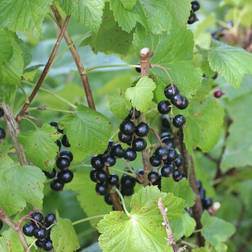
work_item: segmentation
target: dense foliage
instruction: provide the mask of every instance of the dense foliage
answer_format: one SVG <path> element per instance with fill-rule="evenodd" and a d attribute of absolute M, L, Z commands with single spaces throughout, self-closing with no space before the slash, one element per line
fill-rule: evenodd
<path fill-rule="evenodd" d="M 252 187 L 252 134 L 250 129 L 252 98 L 252 0 L 195 1 L 181 0 L 0 0 L 0 205 L 0 252 L 41 251 L 70 252 L 78 251 L 87 252 L 95 251 L 114 252 L 166 251 L 173 252 L 189 251 L 198 252 L 252 251 L 252 216 L 250 211 Z"/>

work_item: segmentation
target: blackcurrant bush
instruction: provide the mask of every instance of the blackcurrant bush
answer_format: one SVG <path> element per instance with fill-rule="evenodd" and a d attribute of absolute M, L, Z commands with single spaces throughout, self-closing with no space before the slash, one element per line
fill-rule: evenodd
<path fill-rule="evenodd" d="M 173 119 L 173 124 L 176 128 L 180 128 L 183 127 L 183 126 L 186 122 L 186 120 L 184 116 L 182 115 L 176 115 Z"/>
<path fill-rule="evenodd" d="M 174 169 L 172 176 L 173 174 L 173 177 L 174 181 L 178 182 L 179 181 L 182 179 L 183 179 L 183 175 L 180 171 L 176 169 L 175 171 Z"/>
<path fill-rule="evenodd" d="M 181 156 L 179 156 L 181 155 L 177 156 L 175 160 L 174 161 L 174 162 L 176 166 L 176 167 L 180 167 L 183 163 L 183 160 Z"/>
<path fill-rule="evenodd" d="M 96 174 L 96 179 L 98 183 L 106 183 L 107 182 L 108 176 L 106 172 L 102 170 L 98 170 Z"/>
<path fill-rule="evenodd" d="M 148 179 L 152 185 L 157 185 L 159 183 L 160 179 L 160 174 L 159 176 L 158 172 L 152 171 L 148 174 Z"/>
<path fill-rule="evenodd" d="M 191 25 L 192 24 L 198 21 L 198 19 L 195 13 L 191 11 L 191 13 L 187 22 L 187 23 Z"/>
<path fill-rule="evenodd" d="M 169 99 L 170 99 L 174 96 L 179 93 L 179 91 L 177 87 L 175 85 L 171 84 L 167 86 L 164 91 L 165 96 Z"/>
<path fill-rule="evenodd" d="M 112 205 L 113 203 L 111 197 L 109 193 L 106 193 L 104 197 L 104 200 L 108 205 Z"/>
<path fill-rule="evenodd" d="M 168 150 L 170 150 L 166 147 L 158 147 L 155 152 L 155 156 L 156 154 L 160 159 L 165 160 L 166 160 L 168 155 Z"/>
<path fill-rule="evenodd" d="M 101 195 L 105 195 L 107 191 L 106 185 L 98 183 L 97 183 L 95 188 L 97 193 Z"/>
<path fill-rule="evenodd" d="M 24 225 L 22 231 L 23 229 L 23 233 L 27 236 L 32 237 L 34 235 L 34 231 L 36 227 L 33 223 L 28 223 Z"/>
<path fill-rule="evenodd" d="M 68 169 L 67 169 L 60 171 L 57 176 L 58 180 L 62 182 L 63 183 L 68 183 L 72 181 L 73 177 L 74 176 L 72 171 Z"/>
<path fill-rule="evenodd" d="M 35 211 L 37 212 L 32 212 L 31 215 L 30 214 L 32 221 L 33 219 L 35 224 L 38 223 L 42 223 L 44 219 L 44 218 L 42 214 L 42 213 Z"/>
<path fill-rule="evenodd" d="M 171 164 L 165 164 L 161 169 L 161 175 L 164 177 L 168 177 L 172 175 L 174 168 L 175 167 Z"/>
<path fill-rule="evenodd" d="M 141 114 L 140 111 L 136 110 L 138 109 L 132 108 L 129 113 L 128 118 L 131 119 L 138 119 L 139 118 Z"/>
<path fill-rule="evenodd" d="M 104 167 L 104 163 L 103 158 L 101 155 L 97 155 L 99 156 L 95 156 L 91 158 L 91 164 L 93 168 L 98 169 L 102 169 Z"/>
<path fill-rule="evenodd" d="M 46 177 L 50 179 L 55 178 L 56 174 L 56 170 L 54 168 L 51 172 L 43 171 Z"/>
<path fill-rule="evenodd" d="M 0 108 L 0 117 L 3 117 L 4 116 L 4 112 L 3 108 Z"/>
<path fill-rule="evenodd" d="M 51 213 L 50 213 L 46 215 L 45 218 L 45 226 L 48 227 L 55 223 L 56 222 L 56 218 L 55 214 Z"/>
<path fill-rule="evenodd" d="M 51 240 L 45 240 L 43 243 L 43 247 L 42 247 L 45 251 L 49 251 L 53 249 L 53 244 Z"/>
<path fill-rule="evenodd" d="M 60 157 L 64 157 L 68 158 L 71 163 L 73 159 L 73 155 L 71 151 L 64 150 L 60 152 L 59 155 Z"/>
<path fill-rule="evenodd" d="M 158 109 L 159 113 L 164 114 L 166 114 L 170 112 L 171 110 L 171 105 L 169 101 L 164 101 L 166 100 L 159 102 L 158 105 Z"/>
<path fill-rule="evenodd" d="M 192 1 L 191 4 L 193 13 L 194 12 L 195 12 L 199 10 L 200 8 L 200 3 L 197 1 Z"/>
<path fill-rule="evenodd" d="M 137 138 L 133 140 L 132 145 L 133 150 L 137 151 L 138 152 L 143 151 L 147 146 L 147 145 L 146 141 L 142 138 Z"/>
<path fill-rule="evenodd" d="M 111 154 L 112 155 L 119 158 L 123 158 L 124 156 L 124 151 L 121 145 L 120 144 L 116 144 L 112 147 Z"/>
<path fill-rule="evenodd" d="M 62 157 L 58 157 L 56 161 L 56 165 L 59 169 L 63 169 L 68 168 L 70 164 L 70 160 L 68 158 Z"/>
<path fill-rule="evenodd" d="M 108 179 L 108 183 L 113 186 L 118 186 L 119 184 L 119 179 L 118 175 L 112 174 L 114 175 L 109 175 Z"/>
<path fill-rule="evenodd" d="M 126 120 L 122 122 L 120 126 L 120 131 L 125 134 L 127 135 L 131 135 L 133 134 L 135 130 L 135 126 L 134 123 L 129 120 Z"/>
<path fill-rule="evenodd" d="M 4 129 L 0 127 L 0 140 L 5 138 L 6 134 Z"/>
<path fill-rule="evenodd" d="M 182 110 L 188 107 L 189 103 L 186 97 L 182 96 L 179 94 L 175 95 L 174 97 L 172 97 L 171 101 L 173 105 L 177 107 L 177 108 Z"/>
<path fill-rule="evenodd" d="M 136 183 L 136 179 L 134 177 L 127 175 L 123 175 L 121 178 L 121 184 L 122 188 L 132 188 L 134 187 Z"/>
<path fill-rule="evenodd" d="M 97 182 L 97 176 L 96 178 L 97 172 L 98 171 L 94 169 L 90 171 L 90 178 L 93 182 Z"/>
<path fill-rule="evenodd" d="M 34 237 L 40 240 L 42 240 L 46 238 L 47 236 L 47 232 L 45 228 L 35 228 L 34 231 Z"/>
<path fill-rule="evenodd" d="M 202 204 L 204 209 L 209 209 L 213 204 L 213 200 L 210 198 L 206 198 L 202 200 Z"/>
<path fill-rule="evenodd" d="M 110 155 L 106 155 L 103 159 L 104 159 L 104 162 L 105 166 L 110 167 L 115 165 L 116 163 L 116 158 L 114 156 Z"/>
<path fill-rule="evenodd" d="M 54 180 L 50 183 L 50 185 L 51 189 L 55 191 L 59 191 L 63 190 L 64 187 L 64 183 L 63 183 L 57 179 L 56 179 Z"/>
<path fill-rule="evenodd" d="M 66 135 L 63 135 L 62 140 L 61 141 L 63 146 L 67 147 L 71 147 L 71 146 L 68 139 Z"/>
<path fill-rule="evenodd" d="M 149 128 L 148 124 L 147 124 L 143 122 L 139 123 L 136 127 L 135 131 L 136 135 L 140 137 L 144 137 L 147 136 L 148 132 L 149 132 Z"/>
<path fill-rule="evenodd" d="M 137 158 L 137 154 L 136 151 L 131 148 L 127 148 L 125 151 L 125 153 L 124 158 L 129 161 L 133 161 Z"/>
<path fill-rule="evenodd" d="M 157 167 L 161 165 L 161 158 L 159 156 L 155 155 L 150 157 L 150 162 L 152 166 Z"/>
<path fill-rule="evenodd" d="M 121 132 L 121 131 L 118 133 L 118 137 L 120 141 L 124 143 L 131 144 L 132 140 L 132 135 L 127 135 Z"/>

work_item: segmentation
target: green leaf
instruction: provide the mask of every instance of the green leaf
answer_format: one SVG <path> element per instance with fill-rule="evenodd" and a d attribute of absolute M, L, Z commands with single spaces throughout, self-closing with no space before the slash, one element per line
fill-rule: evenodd
<path fill-rule="evenodd" d="M 120 1 L 122 4 L 124 8 L 129 9 L 129 10 L 133 8 L 137 2 L 137 0 L 120 0 Z"/>
<path fill-rule="evenodd" d="M 203 224 L 202 234 L 207 241 L 213 246 L 218 248 L 223 242 L 225 242 L 234 234 L 235 230 L 234 226 L 232 224 L 225 221 L 219 218 L 211 216 L 206 212 L 204 212 L 201 218 L 202 226 Z"/>
<path fill-rule="evenodd" d="M 3 252 L 19 252 L 23 250 L 23 248 L 20 242 L 19 238 L 17 234 L 14 230 L 10 229 L 7 230 L 1 233 L 0 244 L 0 251 Z"/>
<path fill-rule="evenodd" d="M 0 197 L 1 199 L 0 204 L 0 208 L 3 208 L 7 214 L 11 215 L 21 211 L 26 207 L 27 203 L 31 204 L 33 207 L 42 208 L 43 192 L 45 177 L 41 170 L 34 166 L 21 166 L 13 162 L 9 161 L 1 162 L 0 169 L 0 177 L 1 181 L 0 186 Z"/>
<path fill-rule="evenodd" d="M 192 207 L 194 204 L 195 199 L 195 195 L 190 185 L 189 184 L 188 180 L 184 179 L 180 180 L 179 182 L 175 182 L 172 178 L 162 178 L 162 191 L 167 192 L 173 193 L 176 196 L 184 199 L 186 203 L 186 207 Z"/>
<path fill-rule="evenodd" d="M 95 183 L 91 181 L 89 175 L 90 171 L 91 170 L 86 168 L 85 170 L 79 171 L 79 170 L 75 172 L 75 174 L 74 178 L 72 182 L 66 185 L 66 188 L 75 192 L 77 196 L 77 200 L 79 201 L 80 205 L 83 210 L 87 215 L 88 216 L 93 216 L 105 214 L 111 211 L 111 206 L 109 206 L 105 203 L 104 198 L 97 194 L 95 190 Z M 98 218 L 91 221 L 91 224 L 96 225 L 96 224 L 99 220 Z"/>
<path fill-rule="evenodd" d="M 0 10 L 1 8 L 0 17 L 0 21 L 1 27 L 6 27 L 11 30 L 14 31 L 32 32 L 37 33 L 40 31 L 42 23 L 46 15 L 49 11 L 50 4 L 52 3 L 52 0 L 35 0 L 37 1 L 29 0 L 4 0 L 0 2 Z"/>
<path fill-rule="evenodd" d="M 240 48 L 234 47 L 218 42 L 214 42 L 211 50 L 209 50 L 209 56 L 208 54 L 209 63 L 212 69 L 220 74 L 224 77 L 227 82 L 236 87 L 240 86 L 243 79 L 246 74 L 252 74 L 252 67 L 251 69 L 252 61 L 252 55 L 246 51 Z"/>
<path fill-rule="evenodd" d="M 61 122 L 62 127 L 63 127 L 71 145 L 71 149 L 74 154 L 75 152 L 75 161 L 82 161 L 86 157 L 102 152 L 106 149 L 108 141 L 111 135 L 112 131 L 111 124 L 106 117 L 99 113 L 95 111 L 84 106 L 80 105 L 74 113 L 64 116 Z"/>
<path fill-rule="evenodd" d="M 184 211 L 183 208 L 185 201 L 170 194 L 161 193 L 157 187 L 145 187 L 133 195 L 131 202 L 131 209 L 130 216 L 128 216 L 123 212 L 114 211 L 104 217 L 104 219 L 99 222 L 98 229 L 101 234 L 99 241 L 101 247 L 104 252 L 130 251 L 134 252 L 147 251 L 167 251 L 171 252 L 172 248 L 167 243 L 165 230 L 161 223 L 162 223 L 162 217 L 157 206 L 158 198 L 162 198 L 167 210 L 169 220 L 180 218 Z"/>
<path fill-rule="evenodd" d="M 19 136 L 20 143 L 22 143 L 26 154 L 28 159 L 35 165 L 46 171 L 51 171 L 55 165 L 55 159 L 57 155 L 58 149 L 58 148 L 55 142 L 57 136 L 55 132 L 55 129 L 53 128 L 49 125 L 45 125 L 41 128 L 36 128 L 36 129 L 25 132 L 21 132 Z M 36 150 L 35 152 L 33 151 Z"/>
<path fill-rule="evenodd" d="M 57 218 L 57 222 L 55 226 L 53 226 L 51 233 L 51 238 L 53 242 L 54 251 L 57 252 L 71 252 L 75 251 L 80 248 L 79 241 L 76 233 L 74 229 L 70 220 L 66 219 Z"/>
<path fill-rule="evenodd" d="M 135 86 L 127 89 L 125 94 L 127 99 L 131 102 L 132 106 L 136 108 L 138 110 L 142 112 L 146 112 L 151 107 L 153 98 L 153 92 L 156 87 L 156 86 L 152 79 L 151 79 L 147 77 L 142 77 L 137 83 Z M 144 100 L 143 98 L 144 96 Z"/>
<path fill-rule="evenodd" d="M 101 25 L 103 12 L 104 4 L 104 0 L 84 0 L 86 1 L 80 0 L 71 1 L 73 0 L 60 0 L 60 3 L 62 7 L 66 12 L 67 14 L 72 16 L 77 19 L 80 23 L 85 25 L 91 29 L 92 31 L 96 31 L 98 30 L 100 25 Z"/>
<path fill-rule="evenodd" d="M 0 64 L 1 64 L 6 61 L 9 61 L 12 55 L 13 50 L 11 44 L 11 39 L 8 32 L 4 30 L 0 30 Z"/>

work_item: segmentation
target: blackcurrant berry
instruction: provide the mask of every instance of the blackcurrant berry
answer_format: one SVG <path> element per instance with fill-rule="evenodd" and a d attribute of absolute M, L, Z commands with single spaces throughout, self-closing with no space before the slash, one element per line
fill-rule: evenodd
<path fill-rule="evenodd" d="M 176 167 L 180 167 L 183 163 L 183 160 L 181 156 L 179 156 L 181 155 L 177 156 L 175 160 L 174 161 L 174 162 L 176 166 Z"/>
<path fill-rule="evenodd" d="M 32 237 L 34 235 L 34 231 L 36 226 L 32 223 L 28 223 L 24 225 L 22 231 L 23 229 L 23 233 L 27 236 Z"/>
<path fill-rule="evenodd" d="M 123 133 L 127 135 L 132 135 L 134 132 L 135 131 L 135 127 L 134 123 L 128 120 L 126 120 L 122 122 L 120 126 L 120 131 Z"/>
<path fill-rule="evenodd" d="M 0 117 L 3 117 L 4 116 L 4 112 L 3 108 L 0 108 Z"/>
<path fill-rule="evenodd" d="M 31 215 L 30 214 L 32 221 L 33 219 L 35 224 L 38 223 L 42 223 L 44 219 L 43 215 L 41 214 L 43 213 L 37 212 L 32 212 Z"/>
<path fill-rule="evenodd" d="M 137 158 L 137 154 L 136 151 L 131 148 L 129 148 L 125 150 L 125 154 L 124 158 L 129 161 L 133 161 Z"/>
<path fill-rule="evenodd" d="M 173 138 L 172 133 L 167 131 L 163 131 L 160 135 L 161 140 L 172 140 Z"/>
<path fill-rule="evenodd" d="M 113 203 L 111 197 L 109 193 L 106 193 L 104 197 L 104 200 L 108 205 L 112 205 Z"/>
<path fill-rule="evenodd" d="M 128 118 L 130 119 L 134 119 L 132 120 L 137 119 L 140 117 L 141 114 L 140 111 L 136 110 L 138 109 L 132 108 L 129 113 Z"/>
<path fill-rule="evenodd" d="M 165 160 L 166 160 L 169 152 L 168 153 L 168 148 L 166 147 L 158 147 L 155 152 L 155 156 L 156 154 L 160 159 Z"/>
<path fill-rule="evenodd" d="M 219 90 L 214 91 L 214 97 L 217 98 L 221 98 L 224 94 L 222 90 L 218 89 Z"/>
<path fill-rule="evenodd" d="M 142 122 L 138 124 L 135 130 L 136 135 L 140 137 L 144 137 L 147 136 L 148 132 L 149 132 L 149 128 L 148 124 L 147 124 L 143 122 Z"/>
<path fill-rule="evenodd" d="M 200 189 L 201 187 L 202 189 L 202 184 L 201 181 L 197 180 L 196 180 L 196 186 L 198 189 L 199 191 Z"/>
<path fill-rule="evenodd" d="M 213 204 L 213 200 L 210 198 L 206 198 L 202 200 L 202 204 L 204 209 L 209 209 Z"/>
<path fill-rule="evenodd" d="M 172 97 L 171 101 L 173 105 L 177 107 L 177 108 L 182 110 L 188 107 L 189 103 L 186 97 L 182 96 L 179 94 L 175 95 L 174 97 Z"/>
<path fill-rule="evenodd" d="M 68 158 L 62 157 L 58 157 L 56 162 L 56 166 L 60 169 L 64 169 L 69 167 L 70 163 L 70 160 Z"/>
<path fill-rule="evenodd" d="M 62 182 L 63 183 L 68 183 L 72 181 L 73 177 L 74 176 L 72 171 L 68 169 L 67 169 L 60 171 L 57 176 L 58 180 Z"/>
<path fill-rule="evenodd" d="M 64 157 L 68 158 L 71 163 L 73 159 L 73 155 L 71 151 L 64 150 L 60 152 L 59 155 L 60 157 Z"/>
<path fill-rule="evenodd" d="M 137 138 L 133 140 L 132 145 L 133 150 L 137 151 L 138 152 L 143 151 L 147 146 L 147 145 L 146 141 L 142 138 Z"/>
<path fill-rule="evenodd" d="M 187 22 L 187 23 L 191 25 L 192 24 L 198 21 L 198 19 L 195 13 L 191 11 L 191 13 Z"/>
<path fill-rule="evenodd" d="M 101 155 L 97 155 L 99 156 L 95 156 L 91 158 L 91 164 L 93 168 L 98 169 L 102 169 L 104 167 L 104 163 L 103 159 Z"/>
<path fill-rule="evenodd" d="M 175 167 L 171 164 L 165 164 L 161 169 L 161 175 L 164 177 L 168 177 L 172 175 L 174 168 Z"/>
<path fill-rule="evenodd" d="M 106 183 L 107 182 L 108 176 L 106 172 L 102 170 L 98 170 L 96 174 L 96 179 L 98 183 Z"/>
<path fill-rule="evenodd" d="M 161 165 L 161 158 L 159 156 L 155 155 L 150 157 L 150 162 L 152 166 L 157 167 Z"/>
<path fill-rule="evenodd" d="M 97 182 L 97 176 L 96 178 L 97 172 L 98 171 L 94 169 L 90 171 L 90 178 L 93 182 Z"/>
<path fill-rule="evenodd" d="M 45 218 L 45 226 L 48 227 L 55 223 L 56 219 L 56 218 L 55 214 L 51 213 L 50 213 L 46 215 Z"/>
<path fill-rule="evenodd" d="M 6 134 L 4 129 L 0 127 L 0 140 L 5 138 Z"/>
<path fill-rule="evenodd" d="M 182 115 L 176 115 L 173 119 L 173 124 L 176 128 L 180 128 L 183 127 L 183 126 L 186 122 L 186 120 L 184 116 Z"/>
<path fill-rule="evenodd" d="M 59 126 L 57 122 L 53 121 L 51 121 L 50 124 L 51 126 L 57 129 Z"/>
<path fill-rule="evenodd" d="M 218 77 L 218 72 L 216 72 L 212 77 L 213 80 L 216 80 Z"/>
<path fill-rule="evenodd" d="M 141 67 L 139 66 L 140 67 L 135 67 L 135 69 L 137 73 L 141 73 Z"/>
<path fill-rule="evenodd" d="M 170 112 L 171 110 L 171 106 L 169 105 L 171 105 L 169 101 L 164 101 L 166 100 L 162 101 L 158 103 L 158 109 L 159 113 L 164 114 L 166 114 Z"/>
<path fill-rule="evenodd" d="M 136 179 L 134 177 L 127 175 L 123 175 L 121 178 L 121 184 L 122 188 L 132 188 L 134 187 L 136 183 Z"/>
<path fill-rule="evenodd" d="M 197 1 L 192 1 L 191 4 L 193 13 L 194 12 L 195 12 L 199 10 L 200 8 L 200 3 Z"/>
<path fill-rule="evenodd" d="M 107 191 L 106 185 L 98 183 L 96 185 L 96 192 L 101 195 L 105 195 Z"/>
<path fill-rule="evenodd" d="M 44 246 L 44 241 L 42 240 L 36 240 L 36 242 L 35 243 L 38 248 L 43 248 Z"/>
<path fill-rule="evenodd" d="M 164 91 L 165 96 L 169 99 L 170 99 L 174 96 L 179 93 L 179 91 L 177 87 L 175 85 L 171 84 L 167 86 Z"/>
<path fill-rule="evenodd" d="M 51 240 L 45 240 L 43 243 L 43 247 L 42 247 L 45 251 L 49 251 L 53 249 L 53 244 Z"/>
<path fill-rule="evenodd" d="M 34 231 L 34 237 L 40 240 L 42 240 L 46 238 L 47 234 L 47 232 L 45 228 L 35 228 Z"/>
<path fill-rule="evenodd" d="M 176 160 L 175 159 L 177 156 L 178 155 L 175 149 L 171 148 L 173 149 L 168 149 L 167 160 L 170 161 Z"/>
<path fill-rule="evenodd" d="M 3 223 L 1 219 L 0 221 L 0 231 L 2 229 L 3 225 Z"/>
<path fill-rule="evenodd" d="M 160 176 L 157 172 L 153 171 L 151 171 L 148 175 L 148 179 L 152 185 L 157 185 L 158 184 L 160 180 Z"/>
<path fill-rule="evenodd" d="M 56 174 L 56 170 L 54 168 L 51 172 L 43 171 L 46 177 L 50 179 L 55 178 Z"/>
<path fill-rule="evenodd" d="M 202 200 L 206 198 L 206 193 L 205 189 L 201 187 L 199 190 L 199 195 L 201 199 Z"/>
<path fill-rule="evenodd" d="M 112 155 L 119 158 L 123 158 L 124 156 L 124 151 L 121 145 L 120 144 L 116 144 L 112 147 L 111 154 Z"/>
<path fill-rule="evenodd" d="M 172 176 L 173 174 L 173 177 L 174 181 L 178 182 L 179 181 L 182 179 L 183 179 L 183 174 L 178 170 L 174 170 Z"/>
<path fill-rule="evenodd" d="M 64 187 L 64 183 L 63 183 L 57 179 L 56 179 L 54 180 L 50 183 L 50 185 L 51 189 L 55 191 L 59 191 L 63 190 Z"/>
<path fill-rule="evenodd" d="M 131 144 L 132 140 L 132 135 L 127 135 L 121 132 L 121 131 L 118 133 L 118 137 L 120 141 L 124 143 Z"/>
<path fill-rule="evenodd" d="M 122 188 L 121 192 L 123 196 L 130 196 L 134 194 L 134 188 Z"/>
<path fill-rule="evenodd" d="M 71 147 L 71 146 L 68 139 L 66 135 L 63 135 L 62 140 L 61 141 L 63 146 L 67 147 Z"/>
<path fill-rule="evenodd" d="M 118 186 L 119 184 L 119 179 L 118 175 L 109 175 L 108 179 L 108 183 L 113 186 Z"/>
<path fill-rule="evenodd" d="M 105 166 L 110 167 L 114 166 L 116 163 L 116 158 L 110 155 L 108 155 L 103 158 Z"/>

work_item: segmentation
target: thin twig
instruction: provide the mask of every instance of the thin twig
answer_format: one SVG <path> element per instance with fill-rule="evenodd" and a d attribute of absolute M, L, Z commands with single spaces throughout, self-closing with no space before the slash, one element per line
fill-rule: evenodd
<path fill-rule="evenodd" d="M 161 197 L 158 201 L 158 207 L 163 218 L 163 223 L 162 223 L 165 228 L 165 229 L 167 236 L 167 241 L 168 243 L 172 248 L 174 252 L 179 252 L 179 250 L 176 244 L 176 242 L 174 238 L 173 233 L 168 220 L 167 213 L 167 208 L 165 208 Z"/>
<path fill-rule="evenodd" d="M 8 131 L 12 140 L 19 162 L 22 165 L 26 165 L 28 164 L 23 147 L 18 141 L 17 137 L 19 133 L 19 128 L 14 116 L 11 110 L 7 105 L 3 103 L 1 106 L 4 111 L 4 117 L 7 125 Z"/>
<path fill-rule="evenodd" d="M 89 82 L 88 76 L 86 71 L 82 63 L 81 62 L 80 56 L 72 39 L 66 29 L 65 29 L 64 33 L 64 37 L 67 44 L 78 69 L 83 86 L 86 96 L 89 107 L 95 110 L 95 105 L 92 93 Z M 63 28 L 63 19 L 60 14 L 56 6 L 52 6 L 51 8 L 54 14 L 58 27 L 61 29 Z"/>
<path fill-rule="evenodd" d="M 70 19 L 70 16 L 67 16 L 62 26 L 57 38 L 56 42 L 51 52 L 47 62 L 35 86 L 32 91 L 32 92 L 28 98 L 25 102 L 21 110 L 16 117 L 17 122 L 19 122 L 26 113 L 28 108 L 37 94 L 45 79 L 48 73 L 50 68 L 52 65 L 54 61 L 65 32 Z"/>

